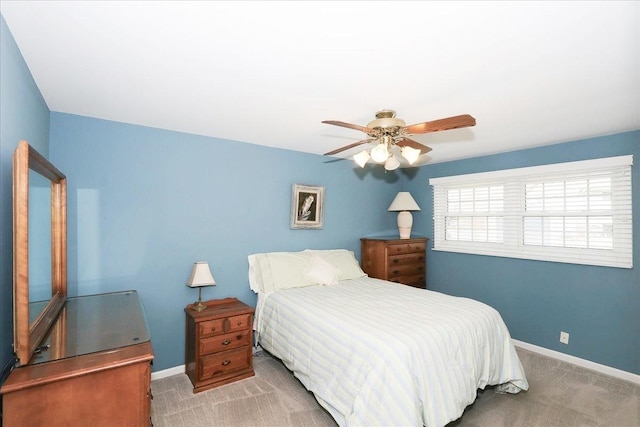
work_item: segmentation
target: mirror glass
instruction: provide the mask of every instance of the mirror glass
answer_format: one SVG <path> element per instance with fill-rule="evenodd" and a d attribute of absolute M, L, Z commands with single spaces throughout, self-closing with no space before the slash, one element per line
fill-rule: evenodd
<path fill-rule="evenodd" d="M 49 180 L 32 170 L 29 170 L 29 220 L 28 224 L 29 238 L 29 303 L 49 301 L 52 295 L 51 247 L 51 184 Z M 30 325 L 37 318 L 45 304 L 30 304 Z"/>

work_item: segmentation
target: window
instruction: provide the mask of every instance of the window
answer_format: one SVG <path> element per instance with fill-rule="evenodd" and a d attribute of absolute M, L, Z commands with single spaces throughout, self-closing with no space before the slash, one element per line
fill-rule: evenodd
<path fill-rule="evenodd" d="M 631 175 L 632 155 L 608 158 L 431 179 L 434 198 L 434 250 L 458 252 L 572 263 L 632 268 L 632 226 Z"/>

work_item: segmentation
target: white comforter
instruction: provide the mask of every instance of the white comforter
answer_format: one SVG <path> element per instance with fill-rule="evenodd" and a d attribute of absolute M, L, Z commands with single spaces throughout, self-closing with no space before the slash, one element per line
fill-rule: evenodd
<path fill-rule="evenodd" d="M 282 361 L 329 412 L 340 426 L 442 426 L 462 415 L 464 408 L 475 400 L 477 389 L 500 384 L 503 391 L 515 393 L 528 388 L 528 383 L 504 322 L 496 310 L 480 302 L 365 277 L 341 282 L 333 286 L 312 286 L 288 289 L 259 295 L 255 323 L 259 344 Z"/>

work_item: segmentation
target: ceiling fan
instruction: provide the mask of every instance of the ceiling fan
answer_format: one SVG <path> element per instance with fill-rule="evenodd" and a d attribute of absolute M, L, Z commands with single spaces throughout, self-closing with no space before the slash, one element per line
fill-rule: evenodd
<path fill-rule="evenodd" d="M 397 157 L 397 151 L 400 151 L 400 155 L 411 164 L 415 163 L 419 156 L 432 150 L 431 148 L 407 137 L 414 135 L 473 126 L 477 123 L 475 118 L 467 114 L 431 121 L 419 123 L 407 126 L 404 120 L 397 118 L 395 110 L 381 110 L 376 113 L 376 119 L 363 126 L 333 120 L 321 121 L 324 123 L 357 130 L 364 132 L 369 138 L 339 148 L 326 153 L 324 155 L 333 155 L 360 145 L 370 143 L 376 143 L 375 147 L 370 150 L 365 150 L 353 156 L 354 160 L 363 168 L 370 158 L 375 162 L 384 164 L 386 170 L 393 170 L 399 167 L 400 163 Z"/>

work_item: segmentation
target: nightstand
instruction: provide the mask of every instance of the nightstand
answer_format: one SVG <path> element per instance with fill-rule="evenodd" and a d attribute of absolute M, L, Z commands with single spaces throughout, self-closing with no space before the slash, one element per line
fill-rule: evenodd
<path fill-rule="evenodd" d="M 252 325 L 254 309 L 235 298 L 227 298 L 203 302 L 207 307 L 201 311 L 194 311 L 191 304 L 185 308 L 186 320 L 185 371 L 193 384 L 195 393 L 246 378 L 254 376 L 252 360 Z"/>
<path fill-rule="evenodd" d="M 412 238 L 408 239 L 388 238 L 361 238 L 362 270 L 371 277 L 377 278 L 420 288 L 426 288 L 426 250 L 427 238 Z"/>

